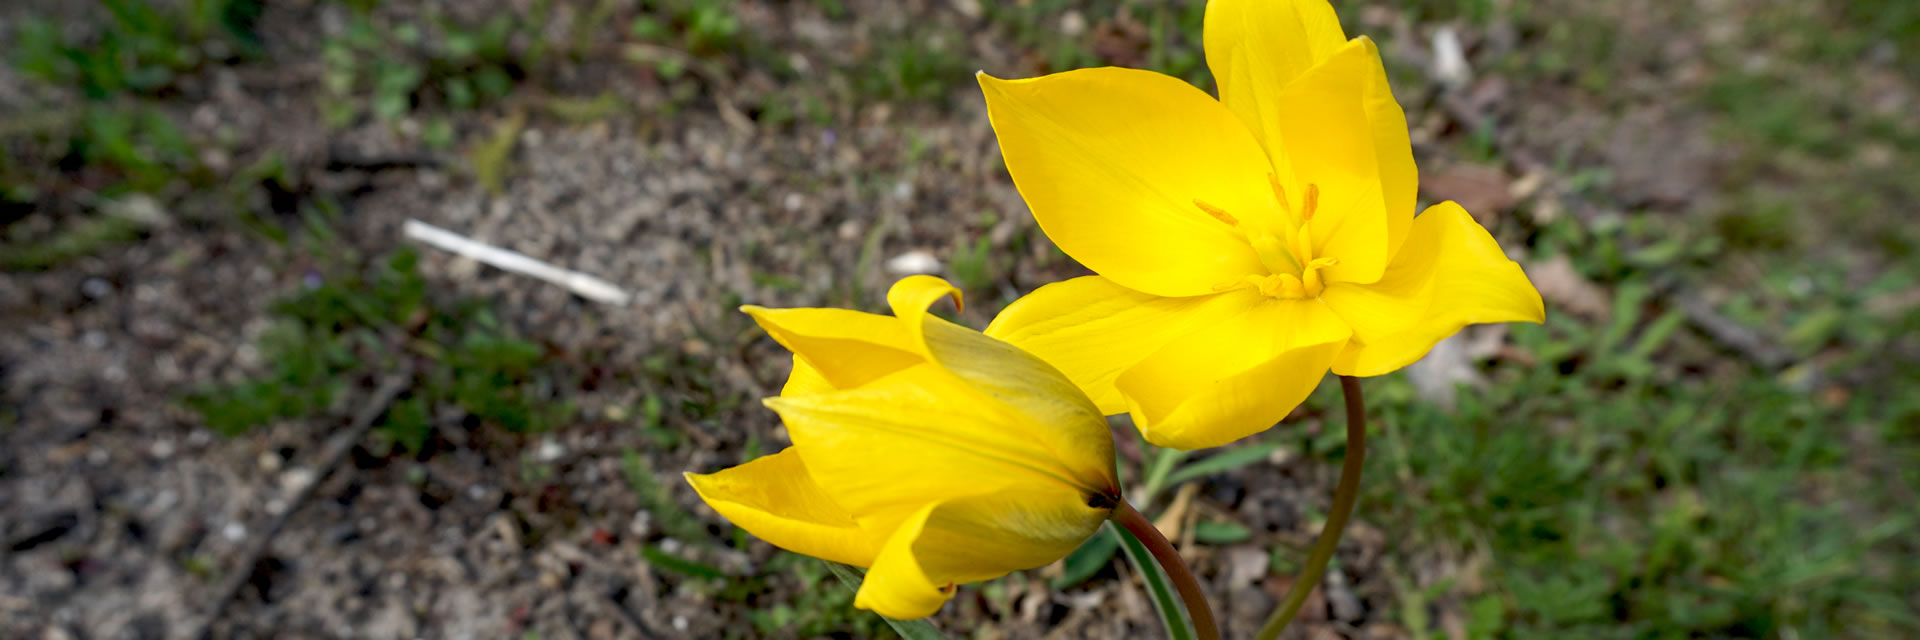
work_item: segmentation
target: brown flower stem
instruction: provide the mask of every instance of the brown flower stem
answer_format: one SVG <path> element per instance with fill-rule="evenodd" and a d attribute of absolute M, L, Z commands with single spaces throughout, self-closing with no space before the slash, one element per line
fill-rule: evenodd
<path fill-rule="evenodd" d="M 1297 614 L 1310 593 L 1321 581 L 1357 502 L 1360 477 L 1364 465 L 1366 430 L 1363 399 L 1359 381 L 1354 377 L 1340 376 L 1347 414 L 1347 449 L 1332 507 L 1322 532 L 1312 549 L 1306 565 L 1290 587 L 1287 599 L 1254 636 L 1258 640 L 1274 640 Z"/>
<path fill-rule="evenodd" d="M 1195 577 L 1187 567 L 1185 562 L 1172 545 L 1151 522 L 1123 498 L 1113 510 L 1111 519 L 1129 532 L 1145 546 L 1161 566 L 1181 596 L 1198 637 L 1202 640 L 1218 640 L 1219 634 L 1215 620 Z"/>

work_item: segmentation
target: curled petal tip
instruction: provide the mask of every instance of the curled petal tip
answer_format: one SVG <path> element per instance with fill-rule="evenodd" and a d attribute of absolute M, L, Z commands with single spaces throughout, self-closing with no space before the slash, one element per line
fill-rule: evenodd
<path fill-rule="evenodd" d="M 961 290 L 944 279 L 929 275 L 913 275 L 901 279 L 892 286 L 887 295 L 889 303 L 896 316 L 902 317 L 923 311 L 940 297 L 948 297 L 952 299 L 957 309 L 964 312 L 964 304 Z"/>

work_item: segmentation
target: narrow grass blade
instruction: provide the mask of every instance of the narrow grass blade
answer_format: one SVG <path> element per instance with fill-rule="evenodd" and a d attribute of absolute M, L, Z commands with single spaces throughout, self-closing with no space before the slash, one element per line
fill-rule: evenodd
<path fill-rule="evenodd" d="M 1119 539 L 1123 549 L 1139 573 L 1152 601 L 1164 624 L 1169 640 L 1194 640 L 1196 634 L 1186 616 L 1178 594 L 1171 582 L 1144 544 L 1113 522 L 1108 521 L 1105 533 Z"/>
<path fill-rule="evenodd" d="M 1169 486 L 1176 486 L 1187 481 L 1238 468 L 1264 459 L 1281 446 L 1280 442 L 1269 442 L 1234 448 L 1184 466 L 1168 475 L 1165 484 Z"/>

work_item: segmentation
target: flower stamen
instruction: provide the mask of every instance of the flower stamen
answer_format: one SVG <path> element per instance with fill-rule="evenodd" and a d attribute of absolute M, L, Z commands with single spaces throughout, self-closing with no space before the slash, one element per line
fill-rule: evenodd
<path fill-rule="evenodd" d="M 1290 205 L 1283 186 L 1276 174 L 1268 171 L 1267 175 L 1270 186 L 1276 199 L 1283 211 L 1291 211 Z"/>
<path fill-rule="evenodd" d="M 1317 297 L 1325 290 L 1326 282 L 1319 271 L 1339 264 L 1339 260 L 1331 257 L 1316 257 L 1312 229 L 1312 219 L 1318 208 L 1320 192 L 1318 185 L 1310 183 L 1305 188 L 1296 227 L 1279 229 L 1277 234 L 1261 229 L 1259 225 L 1245 226 L 1224 210 L 1197 199 L 1193 200 L 1195 205 L 1213 217 L 1236 227 L 1255 251 L 1267 274 L 1246 276 L 1241 280 L 1212 286 L 1213 292 L 1224 292 L 1250 285 L 1265 296 L 1283 299 L 1300 299 Z M 1286 190 L 1276 173 L 1268 172 L 1268 180 L 1276 201 L 1284 212 L 1295 213 L 1287 199 Z"/>
<path fill-rule="evenodd" d="M 1248 276 L 1249 281 L 1255 285 L 1262 295 L 1284 299 L 1298 299 L 1307 297 L 1305 284 L 1300 277 L 1287 273 L 1279 273 L 1266 276 Z"/>
<path fill-rule="evenodd" d="M 1194 205 L 1211 216 L 1230 226 L 1238 226 L 1238 220 L 1222 208 L 1209 204 L 1198 199 L 1192 199 Z"/>

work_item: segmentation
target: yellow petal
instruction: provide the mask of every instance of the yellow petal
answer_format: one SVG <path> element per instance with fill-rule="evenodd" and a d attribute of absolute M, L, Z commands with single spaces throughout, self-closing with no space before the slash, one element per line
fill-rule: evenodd
<path fill-rule="evenodd" d="M 857 605 L 896 619 L 924 617 L 936 611 L 952 593 L 948 585 L 994 579 L 1013 571 L 1041 567 L 1068 555 L 1096 531 L 1111 513 L 1107 508 L 1089 507 L 1078 494 L 1061 486 L 1029 491 L 1002 491 L 953 499 L 912 514 L 888 540 L 855 601 Z"/>
<path fill-rule="evenodd" d="M 847 389 L 921 362 L 923 358 L 912 348 L 913 338 L 895 318 L 841 309 L 798 308 L 794 309 L 771 309 L 755 306 L 744 306 L 740 309 L 747 313 L 776 340 L 796 355 L 796 376 L 802 359 L 812 370 L 805 375 L 817 375 L 835 388 Z"/>
<path fill-rule="evenodd" d="M 789 449 L 711 474 L 685 474 L 686 478 L 705 502 L 729 521 L 771 544 L 792 551 L 840 563 L 866 566 L 873 563 L 878 542 L 858 527 L 854 517 L 814 484 L 797 451 Z"/>
<path fill-rule="evenodd" d="M 833 391 L 837 390 L 818 370 L 807 364 L 805 360 L 796 355 L 791 358 L 790 374 L 780 393 L 783 396 L 796 396 Z"/>
<path fill-rule="evenodd" d="M 1203 327 L 1209 327 L 1258 303 L 1257 297 L 1218 295 L 1170 298 L 1132 291 L 1100 276 L 1086 276 L 1044 286 L 1010 304 L 990 324 L 985 333 L 1033 354 L 1063 372 L 1092 399 L 1102 414 L 1125 413 L 1127 405 L 1114 383 L 1120 374 L 1173 340 Z"/>
<path fill-rule="evenodd" d="M 1316 256 L 1336 257 L 1340 262 L 1323 272 L 1328 281 L 1368 283 L 1378 280 L 1411 225 L 1417 177 L 1403 113 L 1392 97 L 1376 46 L 1363 36 L 1348 43 L 1278 93 L 1280 146 L 1269 151 L 1291 159 L 1291 172 L 1281 174 L 1296 213 L 1310 184 L 1318 188 L 1319 202 L 1311 223 Z"/>
<path fill-rule="evenodd" d="M 857 608 L 869 610 L 886 617 L 899 620 L 919 619 L 933 614 L 954 594 L 955 586 L 952 582 L 935 582 L 921 567 L 913 552 L 914 543 L 920 536 L 928 520 L 939 505 L 934 502 L 918 508 L 907 517 L 886 540 L 856 594 L 854 604 Z"/>
<path fill-rule="evenodd" d="M 938 507 L 914 546 L 915 554 L 924 570 L 935 579 L 966 583 L 998 578 L 1014 571 L 1042 567 L 1070 554 L 1111 516 L 1110 506 L 1090 507 L 1085 497 L 1066 487 L 1053 486 L 1019 491 L 1006 490 L 950 500 Z"/>
<path fill-rule="evenodd" d="M 1200 209 L 1195 200 L 1224 210 L 1244 224 L 1274 225 L 1268 158 L 1237 117 L 1212 98 L 1180 80 L 1149 71 L 1099 67 L 1065 72 L 1033 79 L 1006 81 L 980 74 L 990 119 L 1014 182 L 1049 238 L 1078 262 L 1128 288 L 1157 295 L 1180 296 L 1210 293 L 1213 286 L 1264 271 L 1256 253 L 1229 225 Z"/>
<path fill-rule="evenodd" d="M 1004 411 L 1004 423 L 1049 452 L 1079 485 L 1096 488 L 1116 486 L 1111 434 L 1103 415 L 1069 379 L 1040 358 L 1007 343 L 935 317 L 927 311 L 927 306 L 949 295 L 958 303 L 960 291 L 945 281 L 931 276 L 911 276 L 896 283 L 888 292 L 889 304 L 909 333 L 918 333 L 923 354 L 979 395 L 972 401 L 982 408 Z"/>
<path fill-rule="evenodd" d="M 931 305 L 944 297 L 952 299 L 957 309 L 963 308 L 962 294 L 959 289 L 943 279 L 928 275 L 913 275 L 901 279 L 891 286 L 887 294 L 888 303 L 910 344 L 922 343 L 922 319 L 929 316 L 928 310 Z"/>
<path fill-rule="evenodd" d="M 1222 102 L 1235 113 L 1268 149 L 1277 148 L 1282 114 L 1287 105 L 1280 91 L 1347 42 L 1332 6 L 1325 0 L 1210 0 L 1205 9 L 1203 41 L 1207 62 L 1218 84 Z"/>
<path fill-rule="evenodd" d="M 1332 285 L 1322 295 L 1327 304 L 1356 327 L 1356 340 L 1345 348 L 1333 364 L 1334 371 L 1343 375 L 1368 376 L 1385 374 L 1420 359 L 1433 345 L 1469 324 L 1500 322 L 1543 322 L 1544 312 L 1542 299 L 1519 266 L 1506 257 L 1496 240 L 1463 209 L 1451 201 L 1432 206 L 1415 219 L 1408 241 L 1381 282 L 1366 286 Z M 1378 320 L 1392 317 L 1413 319 L 1395 326 Z"/>
<path fill-rule="evenodd" d="M 1034 434 L 1059 426 L 1031 424 L 1013 417 L 1020 414 L 983 398 L 982 394 L 935 364 L 928 363 L 900 371 L 852 390 L 792 397 L 769 398 L 763 402 L 780 414 L 814 481 L 870 530 L 887 530 L 924 503 L 998 490 L 1041 491 L 1054 484 L 1088 495 L 1113 492 L 1110 483 L 1092 484 L 1082 479 L 1105 474 L 1067 466 L 1065 455 L 1077 459 L 1084 454 L 1054 450 L 1049 441 Z"/>
<path fill-rule="evenodd" d="M 1149 442 L 1185 450 L 1217 446 L 1267 429 L 1290 413 L 1318 384 L 1335 354 L 1351 335 L 1347 325 L 1317 300 L 1269 300 L 1211 327 L 1177 338 L 1121 375 L 1116 385 L 1126 398 L 1135 423 Z"/>

